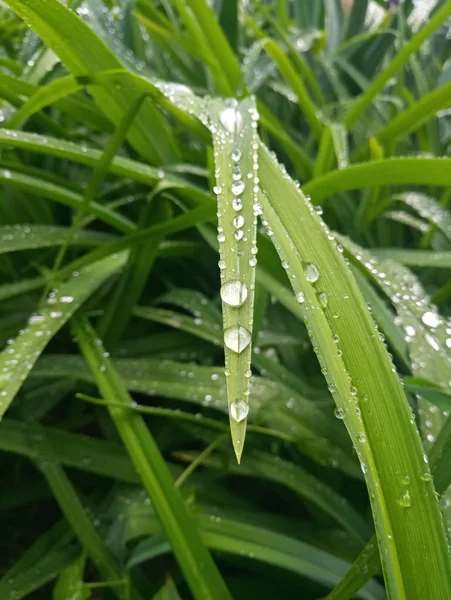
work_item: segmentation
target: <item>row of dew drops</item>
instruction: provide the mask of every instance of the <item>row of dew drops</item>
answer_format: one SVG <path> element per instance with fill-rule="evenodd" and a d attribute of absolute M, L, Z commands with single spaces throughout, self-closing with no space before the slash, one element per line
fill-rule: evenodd
<path fill-rule="evenodd" d="M 219 115 L 219 123 L 227 134 L 233 137 L 234 142 L 230 157 L 232 164 L 232 181 L 230 187 L 233 197 L 231 204 L 233 211 L 232 223 L 234 231 L 234 238 L 233 249 L 236 259 L 236 266 L 233 270 L 237 278 L 224 281 L 223 273 L 227 266 L 224 257 L 224 244 L 226 240 L 220 220 L 222 213 L 218 211 L 218 241 L 220 245 L 220 258 L 219 265 L 221 272 L 221 282 L 220 295 L 224 304 L 233 309 L 238 309 L 251 300 L 248 288 L 240 276 L 240 258 L 245 250 L 240 246 L 248 240 L 246 235 L 252 235 L 252 242 L 248 264 L 251 269 L 255 269 L 257 262 L 257 248 L 254 232 L 257 217 L 261 210 L 257 202 L 259 188 L 258 169 L 257 142 L 253 139 L 252 146 L 252 153 L 253 169 L 247 176 L 252 186 L 254 221 L 251 228 L 247 227 L 248 234 L 243 230 L 246 225 L 244 217 L 241 213 L 243 206 L 243 195 L 249 183 L 245 183 L 240 163 L 242 153 L 236 142 L 244 127 L 244 119 L 235 101 L 221 111 Z M 226 328 L 224 332 L 224 343 L 227 348 L 237 354 L 241 354 L 251 343 L 252 335 L 250 330 L 252 321 L 248 328 L 239 323 Z M 247 418 L 249 411 L 249 405 L 246 398 L 237 398 L 230 403 L 230 415 L 236 422 L 240 422 Z M 253 129 L 257 128 L 258 112 L 250 107 L 249 112 Z M 218 198 L 219 206 L 222 190 L 217 185 L 214 190 Z M 251 371 L 249 367 L 245 373 L 247 378 L 251 378 Z M 250 384 L 244 392 L 247 397 L 250 393 Z M 225 373 L 229 374 L 227 363 Z M 250 285 L 253 292 L 253 281 Z"/>

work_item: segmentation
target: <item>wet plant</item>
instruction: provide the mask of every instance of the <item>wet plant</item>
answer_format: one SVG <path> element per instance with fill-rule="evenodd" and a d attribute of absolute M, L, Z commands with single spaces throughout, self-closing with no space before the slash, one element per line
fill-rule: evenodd
<path fill-rule="evenodd" d="M 451 383 L 450 267 L 451 221 L 448 206 L 451 175 L 449 152 L 450 1 L 396 3 L 334 0 L 295 2 L 104 0 L 7 0 L 1 5 L 0 254 L 1 273 L 0 446 L 5 466 L 2 519 L 13 545 L 2 554 L 1 598 L 171 598 L 222 599 L 251 597 L 288 598 L 446 600 L 451 595 L 449 470 Z"/>

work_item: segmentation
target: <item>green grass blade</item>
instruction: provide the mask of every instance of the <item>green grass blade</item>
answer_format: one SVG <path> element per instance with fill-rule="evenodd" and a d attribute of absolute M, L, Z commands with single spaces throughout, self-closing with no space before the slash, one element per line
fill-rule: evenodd
<path fill-rule="evenodd" d="M 4 414 L 39 357 L 51 339 L 71 317 L 74 313 L 96 289 L 123 265 L 125 261 L 125 255 L 120 255 L 114 258 L 108 258 L 82 270 L 78 275 L 60 286 L 58 291 L 50 294 L 42 304 L 38 307 L 36 315 L 32 316 L 25 330 L 0 353 L 0 418 Z"/>
<path fill-rule="evenodd" d="M 450 571 L 443 525 L 431 482 L 420 478 L 419 473 L 428 471 L 417 430 L 410 420 L 410 411 L 400 383 L 358 289 L 339 252 L 327 239 L 327 233 L 296 187 L 284 174 L 264 148 L 260 150 L 261 184 L 266 194 L 262 204 L 264 214 L 283 260 L 287 261 L 291 283 L 302 304 L 322 366 L 326 369 L 335 399 L 362 463 L 370 493 L 388 592 L 400 598 L 415 599 L 432 593 L 430 585 L 434 582 L 433 596 L 445 599 L 450 588 Z M 378 444 L 382 436 L 390 441 L 390 445 Z M 426 542 L 423 533 L 426 529 L 431 533 Z M 409 489 L 403 482 L 409 476 Z M 425 541 L 429 548 L 426 556 L 424 550 Z M 337 347 L 343 352 L 337 356 Z"/>
<path fill-rule="evenodd" d="M 86 512 L 76 492 L 60 464 L 57 455 L 50 442 L 45 436 L 44 430 L 40 427 L 33 424 L 31 431 L 31 443 L 35 448 L 37 454 L 36 463 L 49 485 L 67 521 L 93 561 L 104 577 L 115 580 L 121 577 L 120 569 L 104 545 L 94 526 L 87 517 Z M 122 590 L 114 585 L 114 589 L 118 598 L 126 598 Z"/>
<path fill-rule="evenodd" d="M 447 186 L 451 185 L 451 159 L 445 158 L 402 157 L 375 161 L 351 166 L 341 170 L 333 171 L 323 176 L 308 182 L 303 188 L 304 193 L 312 197 L 313 203 L 317 204 L 338 192 L 383 185 L 398 185 L 409 184 Z"/>
<path fill-rule="evenodd" d="M 75 14 L 56 0 L 43 3 L 39 0 L 28 0 L 24 2 L 17 0 L 9 0 L 8 4 L 19 16 L 25 20 L 59 57 L 74 75 L 84 75 L 94 72 L 122 68 L 121 63 L 89 27 Z M 163 118 L 151 104 L 147 101 L 142 113 L 130 131 L 130 141 L 140 153 L 152 162 L 166 160 L 170 162 L 177 159 L 178 153 L 171 135 L 166 128 Z M 124 113 L 137 96 L 134 90 L 118 90 L 111 87 L 107 89 L 96 89 L 93 94 L 100 108 L 113 123 L 118 123 Z"/>
<path fill-rule="evenodd" d="M 189 516 L 179 493 L 175 488 L 163 458 L 146 425 L 139 415 L 130 415 L 129 411 L 120 407 L 111 407 L 110 413 L 126 448 L 137 469 L 143 484 L 153 503 L 194 597 L 199 600 L 230 598 L 228 591 L 211 557 L 203 544 L 196 527 Z M 76 334 L 80 348 L 94 375 L 98 386 L 105 400 L 118 401 L 125 405 L 132 404 L 132 400 L 111 362 L 106 356 L 102 344 L 98 344 L 96 334 L 85 321 L 79 320 L 76 325 Z"/>
<path fill-rule="evenodd" d="M 27 224 L 21 224 L 19 225 L 7 225 L 0 228 L 0 254 L 14 252 L 29 249 L 36 249 L 62 245 L 66 239 L 69 229 L 65 227 Z M 113 241 L 115 236 L 100 232 L 85 230 L 81 230 L 72 238 L 72 245 L 86 247 L 96 246 Z"/>
<path fill-rule="evenodd" d="M 381 92 L 388 81 L 392 77 L 403 67 L 411 55 L 418 50 L 422 43 L 430 37 L 448 18 L 451 14 L 451 2 L 447 0 L 442 6 L 416 34 L 411 39 L 408 43 L 403 45 L 396 55 L 391 61 L 384 71 L 375 78 L 369 87 L 353 106 L 344 120 L 345 126 L 349 129 L 361 118 L 377 94 Z"/>

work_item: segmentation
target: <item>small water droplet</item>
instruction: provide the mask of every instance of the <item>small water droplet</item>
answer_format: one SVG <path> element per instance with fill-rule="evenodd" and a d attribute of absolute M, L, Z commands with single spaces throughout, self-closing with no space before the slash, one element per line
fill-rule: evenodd
<path fill-rule="evenodd" d="M 73 302 L 74 300 L 75 299 L 71 296 L 61 296 L 59 300 L 60 303 L 65 303 L 69 304 Z"/>
<path fill-rule="evenodd" d="M 244 238 L 244 234 L 243 230 L 239 229 L 234 233 L 235 240 L 239 241 Z"/>
<path fill-rule="evenodd" d="M 246 329 L 240 326 L 232 326 L 224 331 L 224 342 L 227 348 L 239 354 L 250 344 L 251 340 L 251 336 L 250 332 Z"/>
<path fill-rule="evenodd" d="M 234 210 L 239 211 L 241 210 L 243 206 L 242 201 L 240 198 L 235 198 L 232 202 L 232 206 Z"/>
<path fill-rule="evenodd" d="M 318 268 L 312 263 L 308 263 L 305 269 L 305 275 L 307 280 L 311 283 L 316 282 L 319 278 L 320 274 Z"/>
<path fill-rule="evenodd" d="M 343 408 L 339 407 L 335 407 L 334 412 L 336 418 L 342 420 L 344 417 L 344 412 Z"/>
<path fill-rule="evenodd" d="M 303 292 L 299 292 L 296 297 L 298 302 L 298 303 L 303 304 L 305 301 L 305 296 Z"/>
<path fill-rule="evenodd" d="M 323 308 L 326 308 L 328 304 L 328 298 L 326 293 L 324 292 L 323 292 L 319 294 L 319 299 L 320 303 Z"/>
<path fill-rule="evenodd" d="M 409 475 L 404 475 L 402 479 L 403 486 L 404 485 L 409 485 L 410 483 L 410 479 Z"/>
<path fill-rule="evenodd" d="M 242 305 L 246 300 L 248 295 L 248 291 L 247 286 L 243 283 L 237 280 L 233 280 L 225 283 L 221 286 L 220 293 L 222 300 L 227 304 L 231 306 L 238 307 Z"/>
<path fill-rule="evenodd" d="M 236 162 L 238 162 L 240 159 L 242 155 L 241 151 L 237 148 L 236 148 L 232 150 L 231 155 L 231 159 Z"/>
<path fill-rule="evenodd" d="M 248 403 L 243 400 L 237 400 L 237 401 L 230 403 L 230 415 L 235 421 L 240 422 L 244 420 L 248 415 L 249 411 L 249 407 Z"/>
<path fill-rule="evenodd" d="M 412 502 L 409 490 L 406 490 L 403 494 L 399 501 L 399 505 L 404 508 L 408 508 L 412 506 Z"/>

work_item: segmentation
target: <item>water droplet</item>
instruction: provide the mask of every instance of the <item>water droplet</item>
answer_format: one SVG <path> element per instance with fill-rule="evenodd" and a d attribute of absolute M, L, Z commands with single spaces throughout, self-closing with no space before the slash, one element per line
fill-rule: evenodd
<path fill-rule="evenodd" d="M 335 407 L 334 412 L 336 418 L 342 420 L 344 417 L 344 412 L 343 408 L 339 407 Z"/>
<path fill-rule="evenodd" d="M 74 299 L 72 296 L 61 296 L 59 300 L 61 304 L 62 303 L 66 303 L 70 304 L 71 303 L 75 300 Z"/>
<path fill-rule="evenodd" d="M 254 257 L 253 257 L 249 259 L 249 264 L 251 267 L 255 267 L 257 264 L 257 259 Z"/>
<path fill-rule="evenodd" d="M 234 210 L 239 211 L 241 210 L 243 206 L 242 201 L 240 198 L 235 198 L 232 202 L 232 206 Z"/>
<path fill-rule="evenodd" d="M 243 227 L 245 222 L 244 217 L 240 215 L 239 215 L 235 217 L 234 216 L 233 223 L 234 227 L 238 229 Z"/>
<path fill-rule="evenodd" d="M 229 107 L 220 112 L 219 118 L 220 122 L 226 131 L 232 134 L 235 134 L 241 131 L 243 127 L 243 118 L 239 111 L 233 107 Z"/>
<path fill-rule="evenodd" d="M 232 150 L 231 155 L 231 159 L 236 162 L 238 162 L 240 159 L 242 155 L 241 151 L 237 148 L 236 148 Z"/>
<path fill-rule="evenodd" d="M 303 292 L 299 292 L 296 297 L 298 302 L 298 303 L 303 304 L 305 301 L 305 296 Z"/>
<path fill-rule="evenodd" d="M 248 415 L 249 411 L 249 407 L 248 403 L 243 400 L 237 400 L 237 401 L 230 403 L 230 415 L 235 421 L 240 422 L 244 420 Z"/>
<path fill-rule="evenodd" d="M 237 181 L 241 179 L 242 175 L 241 169 L 239 167 L 235 167 L 232 172 L 232 177 L 234 181 Z"/>
<path fill-rule="evenodd" d="M 306 266 L 305 271 L 305 275 L 307 280 L 311 283 L 316 282 L 319 278 L 320 274 L 318 268 L 313 264 L 311 263 Z"/>
<path fill-rule="evenodd" d="M 239 241 L 244 237 L 244 233 L 243 230 L 239 229 L 235 232 L 234 236 L 237 241 Z"/>
<path fill-rule="evenodd" d="M 399 501 L 400 506 L 404 508 L 408 508 L 412 506 L 412 502 L 409 490 L 406 490 Z"/>
<path fill-rule="evenodd" d="M 224 331 L 224 342 L 227 348 L 239 354 L 250 344 L 251 340 L 251 336 L 250 332 L 246 329 L 240 326 L 232 326 Z"/>
<path fill-rule="evenodd" d="M 427 472 L 425 472 L 421 475 L 421 479 L 426 482 L 431 481 L 432 478 L 431 473 Z"/>
<path fill-rule="evenodd" d="M 241 195 L 244 192 L 245 186 L 244 182 L 240 180 L 241 181 L 236 181 L 232 183 L 231 190 L 234 195 L 237 196 Z"/>
<path fill-rule="evenodd" d="M 319 299 L 320 303 L 323 308 L 326 308 L 328 304 L 328 298 L 326 293 L 324 292 L 323 292 L 319 294 Z"/>
<path fill-rule="evenodd" d="M 225 269 L 226 268 L 226 264 L 225 260 L 222 260 L 222 259 L 218 261 L 218 265 L 221 270 Z"/>
<path fill-rule="evenodd" d="M 404 477 L 403 475 L 402 481 L 403 485 L 409 485 L 410 483 L 410 479 L 409 475 L 405 475 Z"/>
<path fill-rule="evenodd" d="M 231 306 L 238 307 L 242 305 L 246 300 L 248 295 L 248 291 L 247 286 L 243 283 L 237 280 L 233 280 L 225 283 L 221 286 L 220 293 L 222 300 L 227 304 Z"/>
<path fill-rule="evenodd" d="M 440 323 L 440 316 L 435 312 L 430 311 L 426 312 L 422 315 L 422 319 L 423 323 L 433 328 L 436 328 Z"/>
<path fill-rule="evenodd" d="M 223 243 L 225 240 L 225 235 L 223 233 L 219 233 L 217 237 L 218 242 Z"/>

